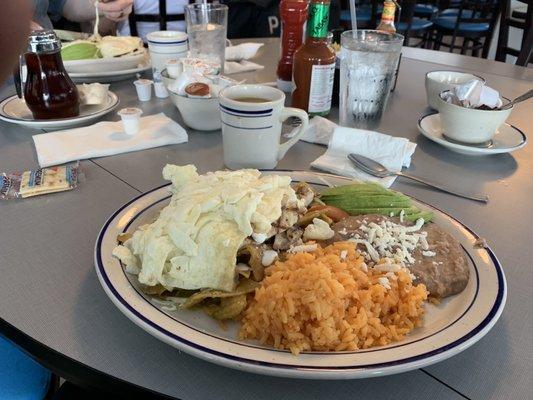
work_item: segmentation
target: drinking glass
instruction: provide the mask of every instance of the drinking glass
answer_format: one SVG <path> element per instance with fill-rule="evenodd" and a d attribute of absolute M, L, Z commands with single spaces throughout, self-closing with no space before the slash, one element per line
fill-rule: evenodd
<path fill-rule="evenodd" d="M 394 34 L 370 30 L 344 31 L 341 36 L 340 112 L 340 125 L 365 129 L 375 129 L 379 124 L 383 112 L 386 106 L 391 87 L 394 81 L 394 76 L 403 43 L 403 35 Z"/>
<path fill-rule="evenodd" d="M 197 3 L 186 6 L 186 18 L 190 57 L 201 58 L 206 61 L 220 66 L 220 74 L 224 69 L 226 40 L 227 32 L 228 6 L 220 4 Z"/>

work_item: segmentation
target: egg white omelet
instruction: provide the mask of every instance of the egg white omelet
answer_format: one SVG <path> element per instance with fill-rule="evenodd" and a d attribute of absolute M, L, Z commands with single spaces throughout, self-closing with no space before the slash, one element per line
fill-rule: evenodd
<path fill-rule="evenodd" d="M 170 291 L 175 288 L 188 289 L 198 289 L 209 288 L 230 291 L 236 287 L 236 254 L 246 238 L 253 237 L 257 241 L 263 241 L 276 233 L 273 225 L 281 216 L 283 207 L 304 208 L 291 185 L 291 178 L 287 176 L 268 175 L 263 177 L 258 170 L 220 171 L 199 175 L 193 165 L 179 166 L 167 164 L 163 170 L 163 177 L 172 182 L 171 190 L 173 194 L 169 205 L 162 210 L 159 216 L 153 223 L 142 226 L 122 245 L 116 247 L 112 253 L 124 263 L 127 271 L 138 275 L 139 282 L 149 286 L 161 285 Z"/>

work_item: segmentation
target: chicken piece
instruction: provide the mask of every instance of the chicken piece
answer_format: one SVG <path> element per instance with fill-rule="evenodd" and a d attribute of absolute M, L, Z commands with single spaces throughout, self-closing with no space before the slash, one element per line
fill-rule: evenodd
<path fill-rule="evenodd" d="M 303 182 L 300 182 L 296 185 L 295 190 L 296 194 L 299 199 L 303 199 L 306 207 L 313 201 L 315 196 L 315 192 L 313 190 L 307 183 Z"/>
<path fill-rule="evenodd" d="M 288 209 L 284 209 L 277 223 L 278 228 L 285 230 L 286 229 L 293 227 L 297 222 L 299 218 L 299 215 L 297 211 Z"/>
<path fill-rule="evenodd" d="M 302 238 L 303 234 L 303 229 L 298 227 L 294 228 L 291 228 L 283 232 L 277 234 L 274 239 L 273 248 L 275 250 L 280 250 L 285 251 L 294 246 L 303 244 Z"/>

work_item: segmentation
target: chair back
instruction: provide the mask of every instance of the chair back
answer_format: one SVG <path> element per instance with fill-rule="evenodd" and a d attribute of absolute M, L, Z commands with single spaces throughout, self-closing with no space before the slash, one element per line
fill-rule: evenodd
<path fill-rule="evenodd" d="M 159 30 L 167 30 L 167 23 L 173 21 L 185 21 L 185 14 L 168 14 L 166 0 L 159 0 L 159 14 L 136 14 L 134 5 L 132 11 L 129 16 L 129 23 L 130 31 L 132 36 L 138 36 L 137 22 L 152 22 L 159 23 Z M 195 3 L 193 0 L 189 0 L 189 4 Z"/>
<path fill-rule="evenodd" d="M 531 54 L 533 43 L 532 22 L 533 24 L 533 0 L 525 0 L 520 2 L 527 4 L 527 9 L 522 18 L 513 17 L 513 13 L 510 0 L 503 0 L 502 3 L 498 41 L 495 60 L 505 62 L 508 55 L 517 56 L 516 65 L 527 66 L 531 58 Z M 508 42 L 510 26 L 522 30 L 523 34 L 520 49 L 510 47 Z"/>
<path fill-rule="evenodd" d="M 500 1 L 490 0 L 462 0 L 458 6 L 458 11 L 456 25 L 457 30 L 461 23 L 488 23 L 491 27 L 495 24 L 500 8 Z"/>

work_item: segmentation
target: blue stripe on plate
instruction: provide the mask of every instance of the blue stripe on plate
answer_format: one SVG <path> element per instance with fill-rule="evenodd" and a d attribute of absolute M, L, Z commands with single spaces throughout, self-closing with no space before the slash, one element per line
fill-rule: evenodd
<path fill-rule="evenodd" d="M 466 342 L 487 327 L 503 307 L 503 303 L 507 289 L 501 264 L 489 247 L 484 248 L 496 268 L 498 283 L 498 294 L 491 309 L 483 321 L 467 334 L 454 342 L 420 355 L 393 361 L 367 365 L 334 367 L 316 367 L 305 365 L 289 365 L 265 362 L 261 362 L 223 353 L 197 344 L 172 333 L 148 319 L 131 306 L 118 292 L 112 284 L 104 269 L 101 252 L 101 248 L 104 235 L 110 224 L 120 212 L 142 197 L 171 184 L 164 184 L 136 197 L 121 207 L 107 220 L 99 234 L 96 244 L 96 265 L 106 285 L 120 303 L 133 315 L 142 322 L 175 341 L 203 352 L 226 359 L 274 369 L 294 370 L 298 369 L 332 371 L 348 371 L 358 369 L 369 370 L 411 363 L 431 357 L 459 346 Z M 475 237 L 480 238 L 471 229 L 448 214 L 433 206 L 414 198 L 416 200 L 448 216 L 458 223 Z M 477 269 L 474 263 L 474 267 L 477 275 Z"/>

